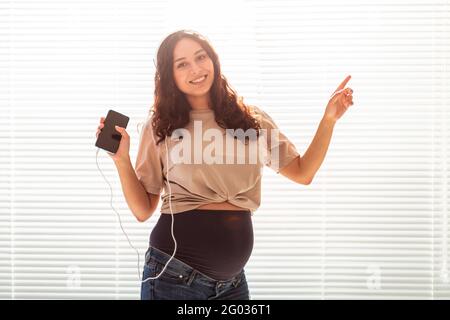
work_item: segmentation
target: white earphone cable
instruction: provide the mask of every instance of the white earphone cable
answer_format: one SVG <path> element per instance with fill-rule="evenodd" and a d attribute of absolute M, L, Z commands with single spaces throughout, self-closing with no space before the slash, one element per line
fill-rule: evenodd
<path fill-rule="evenodd" d="M 113 194 L 112 188 L 110 184 L 104 175 L 99 166 L 98 161 L 98 154 L 101 148 L 97 148 L 96 157 L 96 162 L 98 169 L 102 175 L 104 179 L 108 185 L 110 189 L 110 205 L 116 214 L 118 218 L 120 226 L 131 248 L 132 248 L 136 251 L 138 258 L 138 266 L 137 264 L 138 270 L 138 274 L 140 277 L 140 267 L 139 269 L 140 263 L 140 257 L 139 252 L 132 244 L 128 236 L 123 227 L 121 220 L 120 215 L 114 208 L 112 204 Z"/>
<path fill-rule="evenodd" d="M 149 277 L 143 280 L 142 279 L 142 283 L 146 282 L 146 281 L 159 278 L 161 275 L 166 269 L 171 260 L 173 259 L 176 253 L 177 247 L 177 242 L 174 235 L 174 216 L 171 205 L 171 190 L 169 176 L 169 154 L 167 144 L 167 137 L 168 139 L 167 135 L 165 138 L 166 158 L 166 179 L 169 192 L 169 206 L 171 214 L 172 221 L 171 222 L 171 231 L 172 237 L 174 241 L 174 250 L 172 255 L 168 261 L 166 263 L 164 267 L 159 274 L 155 277 Z"/>
<path fill-rule="evenodd" d="M 167 178 L 167 182 L 169 193 L 169 206 L 171 214 L 172 221 L 171 226 L 171 231 L 172 237 L 174 241 L 174 250 L 172 255 L 166 263 L 164 267 L 159 274 L 155 277 L 148 277 L 141 281 L 140 262 L 140 255 L 138 250 L 134 247 L 129 238 L 126 232 L 123 227 L 121 220 L 120 215 L 114 208 L 112 204 L 113 194 L 112 188 L 110 184 L 102 172 L 98 163 L 98 154 L 101 148 L 97 148 L 96 155 L 96 161 L 97 167 L 110 189 L 110 205 L 113 210 L 116 214 L 118 218 L 121 229 L 127 240 L 131 248 L 135 250 L 137 255 L 137 260 L 138 278 L 142 283 L 159 278 L 163 273 L 166 269 L 171 260 L 173 259 L 176 253 L 177 247 L 177 242 L 174 235 L 174 217 L 171 204 L 171 189 L 169 179 L 169 174 L 168 170 L 169 166 L 169 157 L 167 143 L 167 137 L 165 138 L 166 156 L 166 162 L 167 172 L 166 170 Z"/>

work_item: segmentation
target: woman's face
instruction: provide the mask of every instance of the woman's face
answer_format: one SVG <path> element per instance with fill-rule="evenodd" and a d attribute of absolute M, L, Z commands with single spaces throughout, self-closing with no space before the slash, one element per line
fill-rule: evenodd
<path fill-rule="evenodd" d="M 209 103 L 209 91 L 213 83 L 214 77 L 214 68 L 213 63 L 205 50 L 195 41 L 189 38 L 182 38 L 176 45 L 174 49 L 174 63 L 173 67 L 174 79 L 177 86 L 186 96 L 192 107 L 206 107 Z"/>

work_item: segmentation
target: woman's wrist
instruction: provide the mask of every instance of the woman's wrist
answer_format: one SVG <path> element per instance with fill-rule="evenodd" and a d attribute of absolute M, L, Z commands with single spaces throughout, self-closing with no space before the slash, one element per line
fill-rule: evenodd
<path fill-rule="evenodd" d="M 123 167 L 131 165 L 131 160 L 129 156 L 128 157 L 115 160 L 114 159 L 114 164 L 115 164 L 117 168 Z"/>
<path fill-rule="evenodd" d="M 336 123 L 336 119 L 334 119 L 334 118 L 330 116 L 324 115 L 322 119 L 322 121 L 323 121 L 329 125 L 330 125 L 334 126 Z"/>

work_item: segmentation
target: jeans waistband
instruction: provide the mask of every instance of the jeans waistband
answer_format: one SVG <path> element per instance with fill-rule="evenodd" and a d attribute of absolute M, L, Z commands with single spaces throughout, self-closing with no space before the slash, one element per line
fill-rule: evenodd
<path fill-rule="evenodd" d="M 173 257 L 167 266 L 166 270 L 172 273 L 176 273 L 181 275 L 192 280 L 195 276 L 195 280 L 209 286 L 215 286 L 218 284 L 224 285 L 229 284 L 235 285 L 240 282 L 244 274 L 244 270 L 232 278 L 228 280 L 217 280 L 210 277 L 195 269 L 189 265 L 178 259 Z M 149 246 L 145 256 L 145 263 L 147 264 L 153 260 L 165 265 L 172 256 L 152 246 Z"/>

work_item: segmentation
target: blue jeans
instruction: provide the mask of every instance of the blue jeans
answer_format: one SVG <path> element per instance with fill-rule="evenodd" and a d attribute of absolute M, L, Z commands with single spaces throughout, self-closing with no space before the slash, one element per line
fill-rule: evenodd
<path fill-rule="evenodd" d="M 230 280 L 215 280 L 202 273 L 174 257 L 170 262 L 166 269 L 158 279 L 151 279 L 141 284 L 141 300 L 250 300 L 250 296 L 244 270 Z M 142 281 L 149 277 L 156 277 L 164 267 L 164 266 L 171 256 L 155 248 L 150 246 L 145 256 L 145 261 Z"/>

